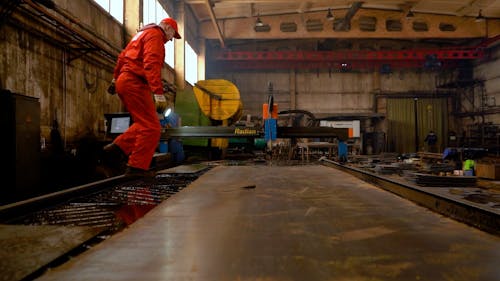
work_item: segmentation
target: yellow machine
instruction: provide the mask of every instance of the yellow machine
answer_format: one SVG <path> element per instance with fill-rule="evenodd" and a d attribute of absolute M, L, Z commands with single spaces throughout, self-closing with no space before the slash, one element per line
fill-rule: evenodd
<path fill-rule="evenodd" d="M 194 93 L 199 106 L 201 110 L 208 118 L 222 122 L 222 126 L 230 126 L 241 118 L 243 107 L 240 97 L 239 89 L 230 81 L 222 79 L 211 79 L 209 80 L 201 80 L 194 84 Z M 228 148 L 228 139 L 224 138 L 212 139 L 211 146 L 223 149 Z"/>

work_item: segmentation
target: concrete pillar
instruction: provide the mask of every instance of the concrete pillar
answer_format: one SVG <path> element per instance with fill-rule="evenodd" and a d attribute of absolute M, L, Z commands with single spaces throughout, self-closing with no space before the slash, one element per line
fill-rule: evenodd
<path fill-rule="evenodd" d="M 380 83 L 381 76 L 379 71 L 376 67 L 373 72 L 372 79 L 372 83 L 373 87 L 371 92 L 376 93 L 380 93 L 381 91 L 381 81 Z M 379 107 L 378 100 L 375 94 L 374 94 L 372 99 L 373 105 L 373 112 L 379 112 L 379 110 L 378 105 Z"/>
<path fill-rule="evenodd" d="M 290 83 L 289 87 L 290 91 L 290 109 L 293 110 L 297 109 L 296 100 L 296 70 L 294 69 L 290 69 L 289 73 L 290 79 L 289 78 Z"/>
<path fill-rule="evenodd" d="M 373 87 L 372 91 L 377 91 L 378 93 L 381 89 L 380 77 L 380 73 L 378 69 L 376 67 L 373 72 L 372 79 L 373 84 L 372 82 Z"/>
<path fill-rule="evenodd" d="M 182 91 L 185 89 L 185 40 L 186 42 L 185 33 L 185 6 L 184 1 L 177 1 L 175 5 L 175 19 L 178 25 L 178 31 L 182 39 L 174 39 L 175 60 L 174 64 L 175 78 L 175 83 L 177 90 Z"/>
<path fill-rule="evenodd" d="M 128 43 L 132 36 L 136 34 L 138 29 L 140 28 L 140 23 L 142 19 L 142 1 L 138 0 L 124 0 L 124 29 L 125 33 L 123 39 L 124 37 L 124 47 Z"/>
<path fill-rule="evenodd" d="M 206 44 L 205 39 L 201 39 L 200 38 L 198 47 L 199 45 L 198 64 L 198 72 L 197 74 L 198 80 L 205 80 L 206 68 Z"/>

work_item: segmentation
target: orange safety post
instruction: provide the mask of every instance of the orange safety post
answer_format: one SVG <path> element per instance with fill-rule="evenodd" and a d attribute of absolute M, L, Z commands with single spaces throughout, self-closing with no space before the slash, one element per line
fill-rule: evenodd
<path fill-rule="evenodd" d="M 264 103 L 263 105 L 263 109 L 262 116 L 263 114 L 263 119 L 269 119 L 269 105 L 266 103 Z M 276 119 L 278 118 L 278 106 L 277 104 L 273 104 L 273 109 L 271 113 L 271 118 Z"/>

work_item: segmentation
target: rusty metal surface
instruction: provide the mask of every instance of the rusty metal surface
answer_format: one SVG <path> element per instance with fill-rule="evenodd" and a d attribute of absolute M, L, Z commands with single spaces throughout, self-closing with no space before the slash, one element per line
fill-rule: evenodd
<path fill-rule="evenodd" d="M 324 166 L 309 165 L 305 166 L 221 166 L 213 168 L 176 195 L 164 202 L 128 228 L 65 264 L 46 273 L 39 280 L 274 280 L 432 280 L 479 281 L 497 280 L 500 275 L 500 237 L 471 227 L 438 214 L 341 171 Z M 255 188 L 244 188 L 255 184 Z"/>
<path fill-rule="evenodd" d="M 197 173 L 210 168 L 210 166 L 203 164 L 191 164 L 189 165 L 181 165 L 161 170 L 157 172 L 158 175 L 167 174 L 174 174 Z"/>
<path fill-rule="evenodd" d="M 104 229 L 91 227 L 40 226 L 14 225 L 0 225 L 0 280 L 10 281 L 17 280 L 22 280 L 39 269 L 75 248 L 100 233 Z"/>

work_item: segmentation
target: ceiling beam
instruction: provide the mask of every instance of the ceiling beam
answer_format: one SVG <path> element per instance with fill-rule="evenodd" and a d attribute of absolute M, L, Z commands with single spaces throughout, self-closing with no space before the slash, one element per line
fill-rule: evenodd
<path fill-rule="evenodd" d="M 305 11 L 309 10 L 309 9 L 311 5 L 311 3 L 307 1 L 303 1 L 300 5 L 298 9 L 297 10 L 298 13 L 303 13 Z"/>
<path fill-rule="evenodd" d="M 210 2 L 210 0 L 205 0 L 205 3 L 209 12 L 212 24 L 217 33 L 217 35 L 218 37 L 222 48 L 225 48 L 225 45 L 224 38 L 219 26 L 213 10 L 212 5 Z"/>
<path fill-rule="evenodd" d="M 474 13 L 476 13 L 482 8 L 480 5 L 482 1 L 478 0 L 474 0 L 467 4 L 461 7 L 461 8 L 454 12 L 458 16 L 464 16 L 470 13 L 476 12 Z"/>
<path fill-rule="evenodd" d="M 256 3 L 254 4 L 261 3 L 289 3 L 292 1 L 290 0 L 225 0 L 221 1 L 215 0 L 210 1 L 214 3 L 216 3 L 221 2 L 235 4 L 249 4 Z M 187 4 L 200 4 L 204 2 L 204 0 L 185 0 L 186 5 Z"/>
<path fill-rule="evenodd" d="M 339 30 L 348 30 L 351 25 L 351 20 L 352 18 L 362 6 L 363 2 L 354 2 L 350 8 L 347 12 L 344 18 L 340 24 L 338 25 Z"/>
<path fill-rule="evenodd" d="M 260 15 L 262 21 L 272 27 L 266 32 L 258 32 L 254 31 L 255 18 L 246 18 L 218 20 L 224 24 L 224 40 L 243 39 L 248 39 L 252 40 L 259 39 L 267 40 L 272 39 L 294 39 L 347 38 L 387 38 L 410 39 L 410 40 L 432 38 L 458 39 L 463 38 L 490 38 L 500 34 L 500 19 L 488 19 L 484 22 L 475 22 L 474 18 L 425 14 L 418 14 L 415 20 L 406 20 L 400 11 L 388 11 L 360 9 L 352 21 L 350 30 L 340 31 L 333 30 L 331 23 L 326 21 L 324 12 L 313 12 L 306 15 L 290 14 L 277 17 Z M 375 32 L 368 32 L 360 30 L 359 23 L 354 19 L 367 15 L 376 17 L 377 24 Z M 212 23 L 204 22 L 199 25 L 200 36 L 209 39 L 218 39 Z M 306 29 L 305 20 L 314 19 L 323 22 L 323 30 L 311 32 Z M 389 19 L 397 19 L 402 18 L 400 22 L 402 27 L 401 31 L 391 31 L 387 30 L 384 23 Z M 294 22 L 298 29 L 294 32 L 284 32 L 280 30 L 280 25 L 284 22 Z M 413 24 L 418 21 L 426 23 L 428 27 L 427 31 L 414 30 Z M 440 30 L 440 23 L 450 24 L 456 27 L 455 31 Z M 335 10 L 335 16 L 340 18 L 348 11 Z"/>

